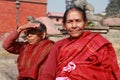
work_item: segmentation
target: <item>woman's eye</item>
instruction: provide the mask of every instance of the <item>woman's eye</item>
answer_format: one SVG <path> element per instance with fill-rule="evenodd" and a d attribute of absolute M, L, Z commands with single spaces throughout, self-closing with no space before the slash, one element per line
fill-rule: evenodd
<path fill-rule="evenodd" d="M 74 22 L 71 20 L 67 20 L 69 21 L 65 21 L 68 23 Z"/>

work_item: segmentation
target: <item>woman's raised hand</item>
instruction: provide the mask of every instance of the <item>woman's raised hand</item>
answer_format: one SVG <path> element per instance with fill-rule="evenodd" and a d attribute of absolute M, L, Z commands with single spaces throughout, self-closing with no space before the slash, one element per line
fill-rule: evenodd
<path fill-rule="evenodd" d="M 26 24 L 19 27 L 18 27 L 17 31 L 20 32 L 29 28 L 36 28 L 40 26 L 40 23 L 34 23 L 30 22 Z"/>

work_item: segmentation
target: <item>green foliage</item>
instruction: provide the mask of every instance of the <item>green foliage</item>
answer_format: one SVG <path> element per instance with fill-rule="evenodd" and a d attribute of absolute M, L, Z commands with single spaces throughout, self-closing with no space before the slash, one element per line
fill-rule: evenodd
<path fill-rule="evenodd" d="M 117 15 L 119 12 L 119 0 L 109 0 L 109 3 L 107 7 L 106 8 L 106 15 L 107 17 Z"/>
<path fill-rule="evenodd" d="M 93 27 L 94 26 L 94 22 L 90 21 L 87 23 L 88 28 L 89 27 Z"/>

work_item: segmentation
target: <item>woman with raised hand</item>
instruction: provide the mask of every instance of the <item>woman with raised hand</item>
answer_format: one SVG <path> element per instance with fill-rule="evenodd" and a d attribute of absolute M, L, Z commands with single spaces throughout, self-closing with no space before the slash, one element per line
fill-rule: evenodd
<path fill-rule="evenodd" d="M 44 65 L 45 63 L 50 50 L 54 43 L 53 41 L 47 39 L 47 33 L 46 26 L 42 23 L 39 21 L 35 20 L 34 22 L 29 22 L 29 23 L 19 27 L 8 36 L 3 43 L 3 48 L 7 50 L 9 52 L 15 54 L 19 54 L 17 61 L 18 70 L 19 74 L 18 76 L 18 80 L 39 80 L 39 79 L 41 75 L 42 69 L 43 71 Z M 23 33 L 24 30 L 25 36 L 25 37 L 27 41 L 23 42 L 20 42 L 17 40 L 20 34 Z"/>

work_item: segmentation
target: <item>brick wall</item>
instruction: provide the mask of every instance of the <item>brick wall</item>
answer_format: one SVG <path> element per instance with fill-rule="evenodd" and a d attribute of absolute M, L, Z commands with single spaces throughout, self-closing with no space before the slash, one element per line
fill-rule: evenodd
<path fill-rule="evenodd" d="M 20 5 L 18 13 L 19 11 L 19 25 L 23 25 L 23 24 L 27 23 L 27 17 L 30 16 L 34 16 L 34 18 L 36 18 L 42 16 L 46 16 L 47 6 L 47 0 L 20 0 Z M 16 6 L 15 1 L 17 0 L 0 0 L 0 34 L 3 33 L 9 32 L 15 29 L 16 27 Z"/>

